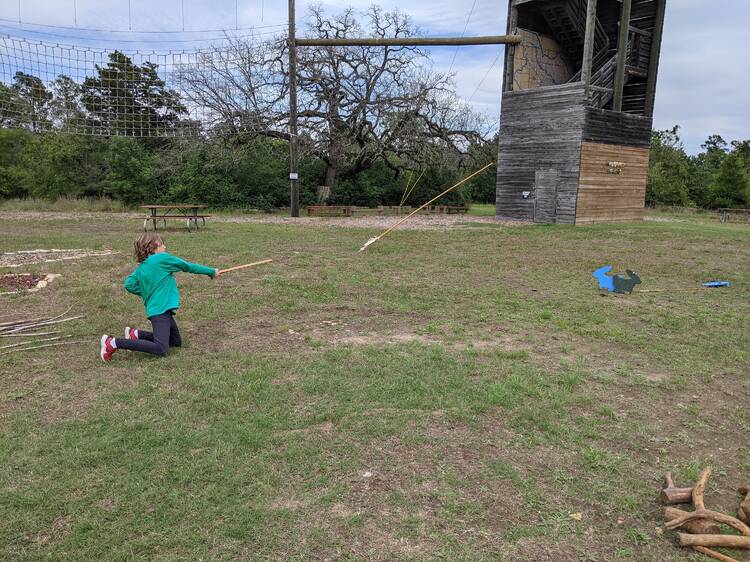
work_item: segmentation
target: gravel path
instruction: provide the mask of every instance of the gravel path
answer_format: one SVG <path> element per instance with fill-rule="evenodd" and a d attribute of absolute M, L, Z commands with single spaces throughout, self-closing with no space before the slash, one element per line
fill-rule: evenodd
<path fill-rule="evenodd" d="M 306 217 L 294 218 L 276 215 L 258 215 L 256 216 L 224 216 L 216 217 L 216 221 L 231 222 L 250 222 L 254 223 L 323 226 L 354 228 L 386 229 L 395 224 L 402 217 L 394 216 L 331 217 Z M 397 228 L 407 230 L 420 230 L 461 228 L 471 224 L 481 223 L 488 224 L 500 224 L 512 226 L 520 226 L 528 223 L 517 221 L 503 221 L 486 216 L 448 215 L 415 215 Z"/>
<path fill-rule="evenodd" d="M 208 222 L 250 223 L 269 224 L 301 225 L 355 228 L 387 229 L 398 221 L 400 217 L 396 216 L 329 217 L 305 217 L 293 218 L 281 215 L 260 214 L 240 215 L 225 215 L 219 214 L 210 218 Z M 523 226 L 531 223 L 524 221 L 498 220 L 490 216 L 448 215 L 426 215 L 418 214 L 407 221 L 398 229 L 411 230 L 420 230 L 462 228 L 470 224 L 482 223 L 489 224 L 500 224 L 508 226 Z M 126 220 L 131 221 L 143 215 L 139 213 L 58 212 L 26 211 L 0 211 L 0 220 L 27 220 L 31 221 L 42 220 Z"/>

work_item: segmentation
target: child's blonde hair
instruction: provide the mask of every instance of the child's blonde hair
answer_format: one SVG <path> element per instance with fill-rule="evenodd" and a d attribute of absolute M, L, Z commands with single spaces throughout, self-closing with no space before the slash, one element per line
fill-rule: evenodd
<path fill-rule="evenodd" d="M 138 263 L 141 263 L 154 253 L 158 246 L 163 244 L 163 240 L 157 233 L 146 233 L 138 238 L 134 243 L 134 257 Z"/>

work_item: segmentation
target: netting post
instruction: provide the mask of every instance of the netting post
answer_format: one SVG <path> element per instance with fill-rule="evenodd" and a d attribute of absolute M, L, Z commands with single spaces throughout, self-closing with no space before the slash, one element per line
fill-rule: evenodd
<path fill-rule="evenodd" d="M 299 142 L 297 130 L 297 72 L 296 49 L 295 20 L 295 5 L 294 0 L 288 0 L 289 34 L 288 38 L 289 58 L 289 118 L 290 168 L 291 196 L 291 217 L 299 217 Z"/>

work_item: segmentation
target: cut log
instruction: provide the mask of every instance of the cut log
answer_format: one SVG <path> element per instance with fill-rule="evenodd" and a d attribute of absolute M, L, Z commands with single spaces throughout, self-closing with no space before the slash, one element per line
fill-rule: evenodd
<path fill-rule="evenodd" d="M 705 510 L 704 498 L 704 494 L 707 482 L 711 474 L 711 467 L 706 467 L 701 473 L 693 489 L 693 504 L 696 510 Z"/>
<path fill-rule="evenodd" d="M 661 492 L 660 497 L 664 504 L 669 505 L 685 503 L 689 503 L 692 501 L 693 489 L 692 487 L 684 488 L 679 488 L 675 487 L 670 473 L 665 474 L 666 486 Z"/>
<path fill-rule="evenodd" d="M 750 537 L 743 536 L 716 534 L 710 535 L 696 535 L 684 533 L 678 533 L 679 540 L 681 545 L 686 546 L 721 547 L 750 549 Z"/>
<path fill-rule="evenodd" d="M 681 527 L 686 531 L 692 534 L 720 534 L 721 532 L 720 527 L 712 521 L 708 519 L 697 519 L 687 522 Z M 667 522 L 688 514 L 688 512 L 672 507 L 667 507 L 664 512 L 665 518 Z"/>
<path fill-rule="evenodd" d="M 739 489 L 740 493 L 745 495 L 744 501 L 742 501 L 738 510 L 738 518 L 745 523 L 750 523 L 750 486 L 746 486 Z"/>
<path fill-rule="evenodd" d="M 692 549 L 705 555 L 724 562 L 740 562 L 736 559 L 731 557 L 710 549 L 702 546 L 693 546 Z"/>
<path fill-rule="evenodd" d="M 731 526 L 741 533 L 744 536 L 750 538 L 750 528 L 742 522 L 736 518 L 722 513 L 706 509 L 701 509 L 693 512 L 689 512 L 685 515 L 679 517 L 666 523 L 665 527 L 672 530 L 682 526 L 687 522 L 697 519 L 708 519 Z"/>

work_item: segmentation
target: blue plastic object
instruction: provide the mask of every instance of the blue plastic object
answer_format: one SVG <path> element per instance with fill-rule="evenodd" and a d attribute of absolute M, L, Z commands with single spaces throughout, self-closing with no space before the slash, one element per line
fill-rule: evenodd
<path fill-rule="evenodd" d="M 730 287 L 732 286 L 731 282 L 725 281 L 713 281 L 711 282 L 702 283 L 704 287 L 713 288 Z"/>
<path fill-rule="evenodd" d="M 635 286 L 641 283 L 641 279 L 634 271 L 626 270 L 627 277 L 622 275 L 609 275 L 612 269 L 612 265 L 605 265 L 593 272 L 593 276 L 598 280 L 599 288 L 612 292 L 624 294 L 628 294 L 632 293 Z"/>
<path fill-rule="evenodd" d="M 607 274 L 612 270 L 612 265 L 606 265 L 601 267 L 593 272 L 593 276 L 597 279 L 600 289 L 604 289 L 610 292 L 614 292 L 614 282 L 613 277 Z"/>

